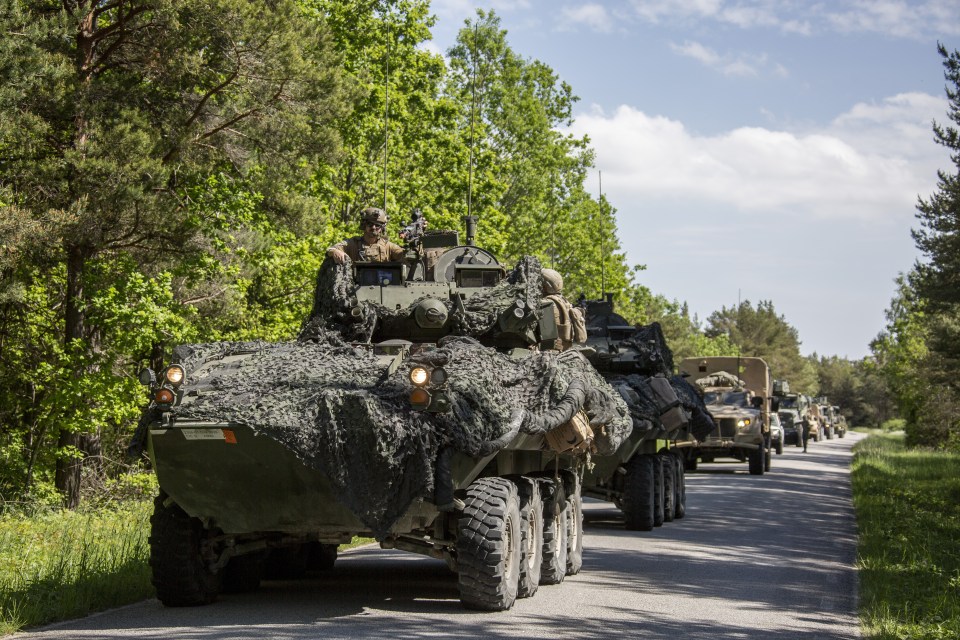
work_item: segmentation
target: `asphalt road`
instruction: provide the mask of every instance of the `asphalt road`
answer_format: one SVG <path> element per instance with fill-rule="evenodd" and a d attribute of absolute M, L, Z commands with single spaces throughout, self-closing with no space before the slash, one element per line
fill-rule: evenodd
<path fill-rule="evenodd" d="M 850 433 L 846 438 L 812 443 L 807 454 L 791 446 L 773 460 L 773 471 L 759 478 L 748 475 L 746 463 L 713 463 L 688 476 L 687 516 L 648 533 L 627 532 L 614 505 L 591 500 L 585 505 L 586 533 L 583 571 L 557 586 L 542 587 L 534 597 L 520 601 L 508 612 L 482 614 L 466 611 L 459 604 L 455 577 L 441 561 L 369 547 L 343 553 L 331 575 L 306 581 L 268 582 L 256 593 L 223 596 L 212 606 L 171 610 L 152 600 L 15 636 L 16 640 L 156 638 L 186 640 L 356 638 L 498 638 L 603 640 L 622 638 L 713 640 L 722 638 L 780 640 L 860 638 L 857 618 L 856 531 L 850 496 L 849 475 L 850 448 L 860 435 Z"/>

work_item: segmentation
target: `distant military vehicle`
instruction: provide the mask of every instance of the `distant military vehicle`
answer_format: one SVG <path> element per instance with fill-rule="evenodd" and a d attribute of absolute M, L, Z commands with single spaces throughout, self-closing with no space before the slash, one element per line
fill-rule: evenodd
<path fill-rule="evenodd" d="M 715 458 L 734 458 L 742 462 L 748 462 L 750 475 L 762 475 L 771 466 L 769 414 L 776 410 L 769 367 L 763 359 L 754 357 L 699 357 L 684 359 L 679 366 L 680 374 L 688 376 L 702 389 L 705 406 L 718 426 L 703 439 L 699 439 L 691 454 L 689 468 L 696 465 L 696 461 L 712 462 Z"/>
<path fill-rule="evenodd" d="M 806 396 L 796 393 L 791 393 L 788 381 L 784 380 L 774 380 L 774 396 L 778 402 L 778 413 L 784 432 L 784 444 L 793 444 L 798 447 L 802 446 L 802 416 L 806 413 L 808 404 Z"/>
<path fill-rule="evenodd" d="M 835 418 L 835 431 L 838 438 L 844 438 L 847 430 L 847 422 L 846 418 L 841 411 L 839 406 L 834 405 L 832 407 Z"/>
<path fill-rule="evenodd" d="M 585 352 L 592 363 L 627 402 L 633 422 L 631 435 L 612 456 L 594 455 L 584 476 L 583 491 L 586 495 L 614 502 L 623 512 L 627 529 L 647 531 L 685 515 L 686 491 L 683 446 L 693 445 L 694 434 L 704 435 L 716 428 L 695 388 L 683 378 L 673 375 L 673 359 L 659 325 L 633 326 L 614 311 L 613 298 L 609 295 L 603 300 L 582 301 L 586 311 L 588 337 Z"/>
<path fill-rule="evenodd" d="M 540 265 L 533 257 L 522 260 L 509 274 L 493 255 L 473 244 L 473 219 L 467 218 L 467 244 L 460 245 L 457 232 L 417 233 L 405 262 L 336 264 L 328 258 L 318 276 L 313 313 L 295 343 L 218 343 L 178 346 L 171 364 L 156 374 L 146 369 L 140 379 L 150 387 L 152 401 L 137 432 L 144 438 L 161 488 L 152 521 L 150 562 L 159 600 L 169 607 L 210 603 L 220 591 L 254 590 L 265 575 L 299 575 L 308 567 L 332 567 L 338 546 L 357 536 L 374 536 L 381 545 L 443 559 L 458 573 L 460 600 L 469 608 L 499 611 L 582 568 L 581 488 L 587 453 L 613 454 L 633 429 L 624 401 L 578 351 L 546 351 L 557 337 L 552 308 L 541 300 Z"/>

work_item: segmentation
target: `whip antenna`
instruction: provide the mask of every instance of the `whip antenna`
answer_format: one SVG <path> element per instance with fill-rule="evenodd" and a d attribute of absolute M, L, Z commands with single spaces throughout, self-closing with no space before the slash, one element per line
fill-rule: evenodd
<path fill-rule="evenodd" d="M 598 170 L 599 192 L 599 196 L 598 200 L 600 211 L 600 236 L 601 258 L 601 294 L 600 298 L 603 299 L 605 295 L 605 244 L 605 229 L 604 204 L 602 188 L 602 171 Z"/>
<path fill-rule="evenodd" d="M 472 45 L 471 88 L 472 93 L 471 102 L 470 129 L 470 144 L 469 157 L 468 180 L 468 209 L 467 214 L 471 216 L 472 210 L 472 185 L 474 158 L 475 132 L 476 92 L 477 43 L 478 35 L 478 24 L 474 23 L 474 36 Z"/>

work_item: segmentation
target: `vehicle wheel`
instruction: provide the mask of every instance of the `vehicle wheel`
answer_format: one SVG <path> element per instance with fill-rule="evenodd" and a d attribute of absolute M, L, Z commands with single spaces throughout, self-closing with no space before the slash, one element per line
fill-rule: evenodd
<path fill-rule="evenodd" d="M 750 475 L 764 475 L 765 456 L 764 447 L 761 446 L 756 449 L 750 451 L 748 455 L 749 471 Z"/>
<path fill-rule="evenodd" d="M 312 542 L 307 544 L 308 554 L 306 568 L 311 571 L 329 571 L 333 569 L 338 555 L 338 544 L 328 544 L 317 542 Z"/>
<path fill-rule="evenodd" d="M 663 510 L 664 514 L 663 518 L 664 522 L 673 522 L 675 512 L 676 482 L 673 457 L 669 453 L 658 454 L 658 462 L 662 465 L 663 483 Z"/>
<path fill-rule="evenodd" d="M 517 484 L 521 522 L 521 557 L 517 597 L 522 598 L 531 597 L 536 593 L 540 581 L 543 556 L 544 532 L 544 522 L 543 505 L 537 480 L 529 478 L 520 478 Z"/>
<path fill-rule="evenodd" d="M 295 580 L 305 578 L 309 557 L 309 547 L 306 543 L 293 546 L 276 548 L 271 551 L 264 563 L 264 578 L 274 580 Z"/>
<path fill-rule="evenodd" d="M 769 447 L 765 446 L 764 461 L 764 471 L 768 473 L 771 469 L 772 461 L 772 452 Z"/>
<path fill-rule="evenodd" d="M 622 510 L 624 514 L 626 529 L 630 530 L 651 531 L 654 526 L 654 472 L 652 459 L 645 455 L 635 455 L 626 465 L 626 471 L 622 501 Z"/>
<path fill-rule="evenodd" d="M 223 571 L 222 584 L 222 592 L 227 593 L 242 593 L 254 591 L 260 587 L 263 565 L 264 554 L 260 551 L 240 556 L 236 556 L 230 559 Z"/>
<path fill-rule="evenodd" d="M 164 506 L 166 496 L 161 493 L 155 500 L 155 509 L 151 518 L 150 553 L 150 565 L 152 569 L 152 582 L 157 592 L 158 599 L 167 607 L 204 605 L 214 601 L 221 589 L 222 574 L 210 571 L 207 563 L 201 555 L 201 543 L 207 533 L 199 519 L 189 517 L 178 505 Z"/>
<path fill-rule="evenodd" d="M 558 506 L 564 502 L 562 483 L 552 479 L 544 479 L 540 484 L 543 509 L 543 543 L 540 585 L 560 584 L 566 575 L 567 557 L 567 527 L 564 511 Z"/>
<path fill-rule="evenodd" d="M 831 440 L 829 439 L 833 439 L 833 428 L 831 427 L 826 430 L 826 439 Z"/>
<path fill-rule="evenodd" d="M 783 453 L 784 447 L 783 440 L 781 439 L 776 441 L 776 451 L 777 455 L 782 455 Z"/>
<path fill-rule="evenodd" d="M 674 505 L 675 506 L 674 515 L 675 519 L 682 519 L 685 515 L 685 467 L 682 455 L 678 454 L 673 454 L 675 462 L 675 479 L 676 477 L 675 489 L 676 495 Z"/>
<path fill-rule="evenodd" d="M 838 438 L 842 438 L 841 439 L 845 437 L 845 430 L 838 432 Z"/>
<path fill-rule="evenodd" d="M 663 525 L 664 520 L 664 476 L 662 464 L 660 464 L 659 458 L 654 455 L 650 455 L 654 463 L 654 525 L 658 527 Z"/>
<path fill-rule="evenodd" d="M 802 447 L 803 445 L 803 441 L 802 434 L 798 433 L 797 438 L 795 444 L 796 447 Z"/>
<path fill-rule="evenodd" d="M 581 571 L 583 550 L 583 517 L 581 493 L 578 478 L 573 478 L 575 489 L 567 494 L 567 505 L 565 509 L 565 519 L 567 527 L 566 546 L 567 550 L 565 568 L 566 575 L 576 575 Z"/>
<path fill-rule="evenodd" d="M 696 472 L 698 465 L 698 458 L 695 453 L 691 451 L 689 455 L 684 458 L 684 467 L 685 471 Z"/>
<path fill-rule="evenodd" d="M 505 478 L 490 477 L 477 480 L 468 487 L 463 514 L 458 523 L 457 550 L 459 591 L 462 604 L 467 608 L 494 611 L 508 610 L 514 603 L 517 596 L 520 569 L 522 526 L 516 485 Z"/>

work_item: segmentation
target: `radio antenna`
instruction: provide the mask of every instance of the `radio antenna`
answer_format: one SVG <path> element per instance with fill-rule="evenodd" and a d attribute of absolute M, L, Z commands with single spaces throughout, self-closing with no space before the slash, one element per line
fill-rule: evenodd
<path fill-rule="evenodd" d="M 478 24 L 474 23 L 474 36 L 472 45 L 471 88 L 472 95 L 471 100 L 470 131 L 470 144 L 469 157 L 468 180 L 468 209 L 467 214 L 471 216 L 472 210 L 472 186 L 474 159 L 475 133 L 476 93 L 477 44 L 478 36 Z"/>
<path fill-rule="evenodd" d="M 388 173 L 389 120 L 389 79 L 390 69 L 389 60 L 391 48 L 391 33 L 389 24 L 386 13 L 384 15 L 384 21 L 387 25 L 386 33 L 387 37 L 385 59 L 385 78 L 384 82 L 385 88 L 384 123 L 383 182 L 383 212 L 387 213 Z"/>
<path fill-rule="evenodd" d="M 601 259 L 601 294 L 600 299 L 604 299 L 606 293 L 605 288 L 605 228 L 604 205 L 602 186 L 602 171 L 598 170 L 599 192 L 599 196 L 598 200 L 600 212 L 600 237 Z"/>

